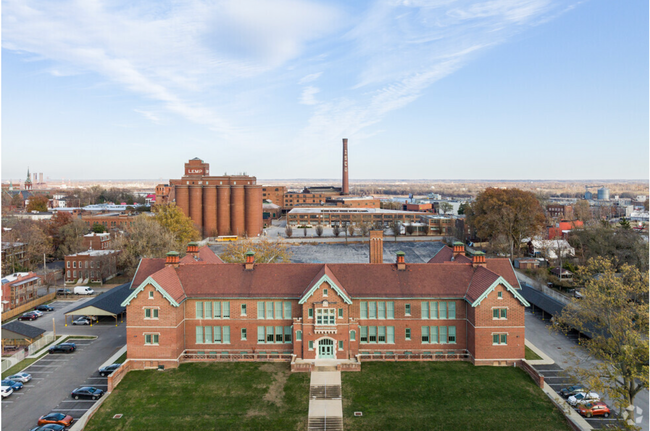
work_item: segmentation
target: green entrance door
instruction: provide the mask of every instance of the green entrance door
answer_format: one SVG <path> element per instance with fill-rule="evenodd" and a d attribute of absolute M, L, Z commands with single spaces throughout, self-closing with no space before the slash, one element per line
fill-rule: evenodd
<path fill-rule="evenodd" d="M 330 339 L 323 339 L 319 341 L 319 352 L 318 359 L 334 359 L 334 341 Z"/>

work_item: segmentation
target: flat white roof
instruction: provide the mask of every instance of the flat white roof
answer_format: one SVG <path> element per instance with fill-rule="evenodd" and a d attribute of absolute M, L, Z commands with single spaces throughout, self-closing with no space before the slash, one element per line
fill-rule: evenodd
<path fill-rule="evenodd" d="M 83 256 L 99 256 L 103 255 L 112 254 L 117 251 L 115 250 L 88 250 L 90 251 L 82 252 L 78 253 L 66 256 L 66 257 Z"/>
<path fill-rule="evenodd" d="M 425 213 L 410 211 L 390 210 L 386 209 L 370 208 L 309 208 L 300 207 L 294 208 L 288 214 L 345 214 L 395 214 L 393 215 L 402 214 L 423 215 L 427 214 Z"/>

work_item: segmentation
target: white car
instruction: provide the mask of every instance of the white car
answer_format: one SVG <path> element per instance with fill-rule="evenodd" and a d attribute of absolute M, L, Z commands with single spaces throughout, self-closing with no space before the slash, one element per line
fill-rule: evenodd
<path fill-rule="evenodd" d="M 32 310 L 32 312 L 40 317 L 41 317 L 45 314 L 39 310 L 34 310 L 36 309 Z"/>
<path fill-rule="evenodd" d="M 9 386 L 1 386 L 1 392 L 2 398 L 5 398 L 9 396 L 13 393 L 13 389 Z"/>
<path fill-rule="evenodd" d="M 579 404 L 583 404 L 589 402 L 593 402 L 600 401 L 600 397 L 597 393 L 593 392 L 586 393 L 584 392 L 580 392 L 568 398 L 568 402 L 570 405 L 575 407 Z"/>
<path fill-rule="evenodd" d="M 31 374 L 23 372 L 21 372 L 4 378 L 7 379 L 20 382 L 25 383 L 29 382 L 32 378 Z"/>
<path fill-rule="evenodd" d="M 73 325 L 90 325 L 91 323 L 91 322 L 88 318 L 84 317 L 79 317 L 72 322 Z"/>

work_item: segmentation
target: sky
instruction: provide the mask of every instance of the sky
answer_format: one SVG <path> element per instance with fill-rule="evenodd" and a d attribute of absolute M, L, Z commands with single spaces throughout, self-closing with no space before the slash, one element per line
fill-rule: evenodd
<path fill-rule="evenodd" d="M 218 0 L 202 1 L 2 0 L 2 180 L 25 179 L 27 168 L 53 179 L 180 179 L 185 161 L 197 156 L 210 164 L 212 175 L 248 173 L 260 179 L 341 178 L 341 138 L 349 138 L 350 179 L 649 179 L 648 2 L 599 0 L 415 0 L 387 1 Z"/>

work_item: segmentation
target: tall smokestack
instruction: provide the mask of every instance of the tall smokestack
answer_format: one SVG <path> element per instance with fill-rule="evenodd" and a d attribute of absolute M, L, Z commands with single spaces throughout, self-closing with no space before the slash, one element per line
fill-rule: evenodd
<path fill-rule="evenodd" d="M 348 167 L 348 139 L 343 137 L 343 165 L 342 188 L 342 195 L 348 195 L 349 193 Z"/>

